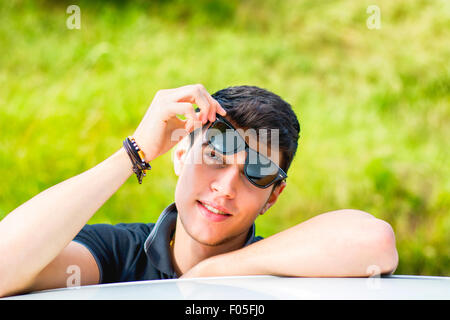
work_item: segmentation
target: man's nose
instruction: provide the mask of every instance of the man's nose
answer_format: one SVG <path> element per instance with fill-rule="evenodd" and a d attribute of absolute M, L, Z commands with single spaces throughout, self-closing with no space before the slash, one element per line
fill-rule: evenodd
<path fill-rule="evenodd" d="M 211 184 L 212 191 L 219 193 L 220 195 L 229 199 L 233 199 L 236 194 L 236 187 L 239 181 L 240 171 L 239 166 L 228 166 L 222 170 L 215 178 Z"/>

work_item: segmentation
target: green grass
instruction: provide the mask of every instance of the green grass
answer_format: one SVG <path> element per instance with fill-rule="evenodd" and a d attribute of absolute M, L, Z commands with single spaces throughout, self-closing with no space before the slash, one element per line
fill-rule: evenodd
<path fill-rule="evenodd" d="M 450 175 L 449 156 L 450 142 L 450 4 L 446 1 L 255 1 L 198 1 L 191 3 L 178 1 L 77 2 L 81 9 L 81 30 L 66 29 L 66 8 L 70 3 L 46 1 L 7 1 L 0 4 L 0 208 L 0 218 L 38 193 L 53 185 L 88 169 L 105 159 L 119 148 L 124 137 L 135 130 L 157 90 L 202 82 L 210 93 L 232 85 L 250 84 L 266 88 L 280 95 L 292 104 L 301 122 L 302 130 L 298 154 L 289 172 L 288 186 L 274 208 L 257 220 L 257 234 L 268 236 L 323 212 L 345 208 L 361 209 L 389 222 L 395 229 L 400 259 L 396 274 L 450 275 Z M 133 176 L 96 214 L 89 223 L 154 222 L 163 208 L 172 202 L 176 181 L 169 154 L 151 163 L 154 168 L 141 186 Z M 381 30 L 368 30 L 366 7 L 373 4 L 379 5 L 381 12 Z"/>

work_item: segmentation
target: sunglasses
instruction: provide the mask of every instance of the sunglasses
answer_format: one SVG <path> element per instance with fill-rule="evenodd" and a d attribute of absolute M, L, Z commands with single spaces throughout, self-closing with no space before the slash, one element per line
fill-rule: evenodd
<path fill-rule="evenodd" d="M 229 121 L 217 114 L 216 119 L 206 131 L 206 139 L 209 146 L 215 151 L 223 155 L 228 155 L 235 154 L 244 150 L 246 151 L 246 159 L 244 165 L 244 172 L 247 179 L 254 185 L 259 188 L 266 188 L 277 182 L 287 179 L 287 174 L 275 163 L 263 155 L 252 149 Z"/>

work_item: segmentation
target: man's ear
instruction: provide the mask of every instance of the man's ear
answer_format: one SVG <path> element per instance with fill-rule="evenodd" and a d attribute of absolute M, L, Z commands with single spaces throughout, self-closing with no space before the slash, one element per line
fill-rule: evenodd
<path fill-rule="evenodd" d="M 273 189 L 271 194 L 268 199 L 260 214 L 264 214 L 269 208 L 275 204 L 278 198 L 286 186 L 286 182 L 284 181 L 283 181 Z"/>
<path fill-rule="evenodd" d="M 186 157 L 188 153 L 189 148 L 188 143 L 188 139 L 185 137 L 175 146 L 173 158 L 174 166 L 174 171 L 177 176 L 179 176 L 180 175 L 185 162 Z"/>

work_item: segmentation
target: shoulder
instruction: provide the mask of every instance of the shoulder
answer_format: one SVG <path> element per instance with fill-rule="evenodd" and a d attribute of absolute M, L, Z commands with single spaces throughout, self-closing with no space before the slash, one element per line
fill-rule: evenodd
<path fill-rule="evenodd" d="M 112 225 L 112 229 L 120 233 L 126 233 L 132 235 L 136 237 L 140 237 L 144 236 L 147 237 L 152 230 L 155 225 L 154 223 L 144 224 L 146 223 L 118 223 L 120 224 Z"/>
<path fill-rule="evenodd" d="M 107 224 L 86 224 L 73 240 L 82 244 L 90 250 L 98 265 L 100 273 L 100 283 L 123 281 L 127 279 L 135 279 L 134 275 L 130 275 L 130 270 L 134 270 L 135 266 L 140 264 L 145 260 L 144 243 L 154 226 L 154 224 L 136 223 L 120 223 L 115 225 Z"/>
<path fill-rule="evenodd" d="M 102 243 L 112 245 L 115 243 L 123 245 L 125 243 L 137 243 L 144 242 L 150 233 L 154 226 L 153 222 L 149 224 L 141 223 L 120 223 L 115 225 L 107 224 L 86 224 L 73 240 L 82 240 L 90 242 L 95 242 L 98 244 Z"/>

